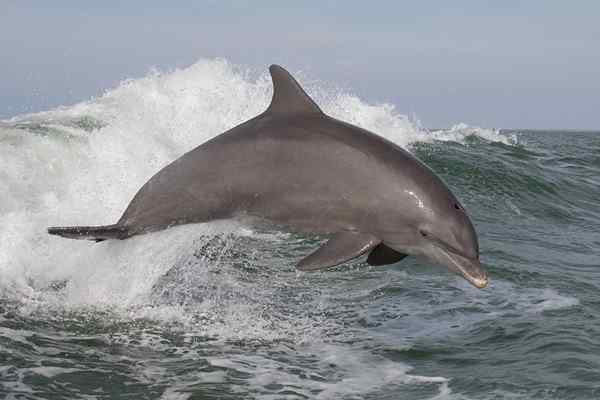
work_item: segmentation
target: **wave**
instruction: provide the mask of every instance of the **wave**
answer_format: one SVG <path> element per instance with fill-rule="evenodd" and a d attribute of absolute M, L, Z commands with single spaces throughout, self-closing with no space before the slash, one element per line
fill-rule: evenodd
<path fill-rule="evenodd" d="M 411 258 L 391 268 L 369 268 L 358 263 L 325 273 L 297 274 L 293 263 L 317 245 L 318 240 L 277 232 L 262 232 L 232 220 L 182 226 L 121 241 L 93 243 L 50 237 L 45 230 L 48 225 L 103 224 L 115 221 L 138 188 L 157 170 L 193 147 L 264 110 L 271 97 L 270 77 L 218 60 L 202 60 L 187 68 L 164 73 L 155 71 L 143 78 L 124 82 L 97 99 L 41 113 L 18 116 L 0 123 L 0 337 L 22 368 L 10 376 L 1 375 L 6 387 L 25 393 L 38 389 L 43 397 L 47 378 L 60 381 L 78 397 L 82 375 L 140 383 L 166 398 L 179 398 L 199 386 L 210 389 L 218 385 L 246 397 L 309 397 L 332 398 L 407 392 L 421 398 L 468 398 L 461 393 L 476 393 L 476 398 L 508 397 L 524 398 L 554 384 L 542 376 L 546 371 L 554 382 L 556 364 L 543 358 L 586 361 L 560 365 L 562 379 L 573 379 L 573 386 L 592 378 L 597 366 L 584 357 L 596 348 L 597 328 L 588 321 L 597 303 L 597 250 L 599 138 L 589 136 L 515 133 L 458 124 L 448 129 L 430 130 L 386 104 L 370 104 L 351 94 L 301 75 L 300 79 L 327 113 L 373 131 L 412 151 L 434 169 L 459 195 L 476 221 L 486 264 L 493 278 L 489 290 L 477 291 L 461 279 Z M 519 382 L 520 371 L 541 370 L 534 382 Z M 98 358 L 89 364 L 72 362 L 89 353 Z M 57 365 L 57 354 L 66 355 Z"/>
<path fill-rule="evenodd" d="M 260 113 L 267 107 L 272 95 L 272 84 L 267 73 L 257 74 L 222 60 L 200 60 L 188 68 L 165 73 L 155 70 L 144 78 L 124 81 L 116 88 L 106 91 L 100 98 L 40 113 L 20 115 L 4 121 L 0 128 L 18 128 L 41 134 L 51 134 L 62 129 L 64 134 L 76 135 L 101 130 L 102 134 L 118 129 L 119 137 L 149 138 L 158 135 L 185 149 L 198 144 Z M 375 132 L 405 147 L 414 142 L 429 142 L 434 140 L 462 142 L 465 138 L 475 136 L 490 141 L 513 144 L 518 140 L 514 134 L 506 135 L 496 129 L 480 128 L 461 123 L 445 129 L 431 131 L 423 127 L 419 120 L 399 113 L 391 103 L 369 104 L 354 95 L 338 88 L 318 81 L 308 80 L 300 73 L 298 77 L 308 91 L 327 114 Z"/>
<path fill-rule="evenodd" d="M 26 287 L 29 278 L 62 268 L 59 254 L 70 254 L 75 251 L 73 245 L 57 242 L 45 234 L 45 227 L 50 225 L 107 224 L 116 220 L 137 189 L 156 171 L 186 151 L 264 110 L 271 97 L 271 83 L 267 74 L 258 75 L 222 60 L 201 60 L 190 67 L 166 73 L 155 71 L 140 79 L 126 81 L 96 99 L 40 113 L 18 116 L 5 121 L 0 133 L 0 189 L 4 194 L 0 202 L 0 269 L 3 282 L 18 281 Z M 495 131 L 459 125 L 445 131 L 430 132 L 422 128 L 418 122 L 400 114 L 389 104 L 371 105 L 350 94 L 317 82 L 308 81 L 306 86 L 328 114 L 371 130 L 405 147 L 412 143 L 439 140 L 461 141 L 470 136 L 505 142 L 511 139 Z"/>

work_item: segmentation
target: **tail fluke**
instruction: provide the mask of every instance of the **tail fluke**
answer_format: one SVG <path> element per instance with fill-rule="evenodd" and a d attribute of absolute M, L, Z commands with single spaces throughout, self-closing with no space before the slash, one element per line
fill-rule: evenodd
<path fill-rule="evenodd" d="M 97 226 L 86 226 L 64 227 L 49 227 L 47 230 L 49 234 L 56 235 L 67 238 L 76 239 L 82 239 L 95 241 L 97 242 L 109 239 L 124 239 L 130 236 L 127 228 L 116 224 L 115 225 Z"/>

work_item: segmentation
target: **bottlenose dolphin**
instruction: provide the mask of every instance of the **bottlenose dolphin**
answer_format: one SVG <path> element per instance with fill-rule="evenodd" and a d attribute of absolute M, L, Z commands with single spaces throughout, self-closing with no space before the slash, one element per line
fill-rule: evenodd
<path fill-rule="evenodd" d="M 480 264 L 477 237 L 472 223 L 461 204 L 439 177 L 420 161 L 399 146 L 366 130 L 327 116 L 284 68 L 273 64 L 270 69 L 274 89 L 272 101 L 266 111 L 197 147 L 166 166 L 141 187 L 116 224 L 106 226 L 50 227 L 48 233 L 69 238 L 94 240 L 121 239 L 177 225 L 243 216 L 256 218 L 294 232 L 332 235 L 325 244 L 297 264 L 298 270 L 309 271 L 332 267 L 368 253 L 367 263 L 371 265 L 394 264 L 410 254 L 445 265 L 480 289 L 488 284 L 487 274 Z"/>

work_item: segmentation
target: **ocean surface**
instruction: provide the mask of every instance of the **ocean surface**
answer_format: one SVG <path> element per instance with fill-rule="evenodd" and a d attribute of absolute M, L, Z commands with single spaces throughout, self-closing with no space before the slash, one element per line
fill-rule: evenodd
<path fill-rule="evenodd" d="M 480 291 L 446 269 L 410 257 L 395 265 L 374 268 L 361 261 L 323 272 L 301 274 L 293 268 L 298 259 L 314 249 L 323 238 L 304 237 L 276 231 L 261 231 L 232 220 L 183 226 L 126 240 L 95 243 L 51 237 L 44 230 L 51 225 L 101 225 L 115 222 L 138 188 L 160 168 L 192 148 L 264 110 L 272 95 L 269 77 L 220 60 L 202 60 L 185 69 L 152 73 L 141 79 L 127 81 L 88 102 L 0 121 L 0 398 L 25 399 L 595 399 L 600 399 L 600 132 L 506 131 L 458 124 L 451 128 L 431 131 L 387 104 L 370 104 L 333 85 L 298 76 L 326 113 L 380 134 L 411 151 L 441 176 L 465 205 L 479 235 L 482 260 L 490 275 L 490 287 Z"/>

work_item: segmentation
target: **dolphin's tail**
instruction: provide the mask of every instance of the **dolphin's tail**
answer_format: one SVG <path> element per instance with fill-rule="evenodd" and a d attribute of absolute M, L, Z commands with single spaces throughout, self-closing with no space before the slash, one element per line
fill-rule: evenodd
<path fill-rule="evenodd" d="M 130 236 L 129 231 L 127 227 L 117 224 L 112 225 L 100 226 L 86 226 L 64 227 L 49 227 L 47 230 L 49 234 L 56 235 L 67 238 L 76 239 L 81 239 L 90 240 L 98 242 L 108 239 L 124 239 Z"/>

